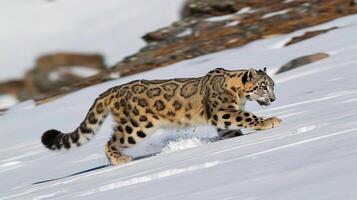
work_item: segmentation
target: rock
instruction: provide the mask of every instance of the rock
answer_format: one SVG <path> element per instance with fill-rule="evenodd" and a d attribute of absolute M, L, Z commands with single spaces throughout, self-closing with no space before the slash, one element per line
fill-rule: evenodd
<path fill-rule="evenodd" d="M 288 33 L 300 29 L 313 26 L 349 14 L 357 13 L 357 6 L 351 8 L 349 0 L 332 0 L 327 3 L 320 1 L 311 0 L 301 1 L 292 1 L 288 3 L 281 3 L 281 1 L 251 1 L 229 0 L 216 1 L 214 0 L 188 0 L 184 8 L 183 18 L 169 26 L 146 34 L 144 38 L 148 45 L 135 54 L 130 56 L 113 66 L 113 70 L 119 71 L 122 76 L 133 74 L 164 66 L 181 61 L 210 53 L 241 46 L 255 40 L 270 36 Z M 295 38 L 293 42 L 298 42 L 321 33 L 325 32 L 325 29 L 320 32 L 308 33 L 301 38 Z"/>
<path fill-rule="evenodd" d="M 142 37 L 145 41 L 149 43 L 175 39 L 179 35 L 183 33 L 188 29 L 189 29 L 193 26 L 198 22 L 196 18 L 186 18 L 184 19 L 176 22 L 171 25 L 171 26 L 160 29 L 153 32 L 150 32 L 146 34 Z"/>
<path fill-rule="evenodd" d="M 237 0 L 222 0 L 218 1 L 216 0 L 188 0 L 185 4 L 181 12 L 181 14 L 182 18 L 193 17 L 191 16 L 197 17 L 209 15 L 222 15 L 226 14 L 233 13 L 239 10 L 239 5 L 246 4 L 248 3 L 243 2 L 242 0 L 240 4 L 237 4 Z"/>
<path fill-rule="evenodd" d="M 25 100 L 31 97 L 31 93 L 26 90 L 25 87 L 25 82 L 22 80 L 11 80 L 9 81 L 8 81 L 0 83 L 0 94 L 16 96 L 15 97 L 20 100 Z"/>
<path fill-rule="evenodd" d="M 49 54 L 41 56 L 36 60 L 36 68 L 40 70 L 51 70 L 54 68 L 58 67 L 77 66 L 83 66 L 100 70 L 105 68 L 105 65 L 103 56 L 99 54 L 92 54 L 74 53 L 70 53 L 60 52 L 62 53 Z"/>
<path fill-rule="evenodd" d="M 306 32 L 301 36 L 293 37 L 289 42 L 284 45 L 285 46 L 289 46 L 289 45 L 297 43 L 302 41 L 316 36 L 321 34 L 326 33 L 332 30 L 337 29 L 337 27 L 331 27 L 333 28 L 319 30 Z"/>
<path fill-rule="evenodd" d="M 318 53 L 310 55 L 300 57 L 293 60 L 287 63 L 280 68 L 276 73 L 277 74 L 285 72 L 302 66 L 305 65 L 321 60 L 326 58 L 329 57 L 329 54 L 323 53 Z"/>
<path fill-rule="evenodd" d="M 68 92 L 68 87 L 100 72 L 106 70 L 103 56 L 96 54 L 63 53 L 57 53 L 41 56 L 36 61 L 36 66 L 27 72 L 22 80 L 14 80 L 0 83 L 0 94 L 8 95 L 12 95 L 21 101 L 33 98 L 39 98 L 45 96 L 54 94 L 60 91 L 66 91 L 66 89 L 60 89 L 67 87 Z"/>
<path fill-rule="evenodd" d="M 99 54 L 90 54 L 68 53 L 56 53 L 54 54 L 50 54 L 39 57 L 36 61 L 36 67 L 28 72 L 27 73 L 25 78 L 27 85 L 28 89 L 31 89 L 36 96 L 42 96 L 42 94 L 46 94 L 55 92 L 63 87 L 67 87 L 79 82 L 85 78 L 92 76 L 105 69 L 106 69 L 103 56 Z"/>

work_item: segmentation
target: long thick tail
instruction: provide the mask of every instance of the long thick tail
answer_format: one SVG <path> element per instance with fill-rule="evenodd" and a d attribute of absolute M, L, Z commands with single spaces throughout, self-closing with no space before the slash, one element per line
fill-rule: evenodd
<path fill-rule="evenodd" d="M 44 146 L 51 150 L 69 149 L 73 147 L 77 147 L 82 145 L 88 142 L 93 137 L 100 127 L 105 118 L 108 114 L 109 110 L 106 105 L 104 99 L 99 97 L 97 98 L 92 106 L 88 112 L 85 119 L 80 125 L 80 126 L 70 133 L 63 133 L 57 130 L 52 129 L 45 132 L 42 136 L 41 141 Z"/>

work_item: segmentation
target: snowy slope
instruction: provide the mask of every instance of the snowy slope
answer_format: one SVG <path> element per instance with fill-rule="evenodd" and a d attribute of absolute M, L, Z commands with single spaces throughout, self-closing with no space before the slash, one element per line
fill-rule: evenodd
<path fill-rule="evenodd" d="M 0 22 L 0 69 L 2 69 L 0 75 L 0 80 L 15 78 L 23 76 L 25 70 L 31 68 L 34 64 L 35 57 L 51 52 L 64 51 L 97 52 L 102 53 L 106 56 L 107 64 L 113 65 L 124 57 L 133 54 L 146 44 L 140 37 L 146 33 L 168 25 L 179 18 L 179 10 L 183 4 L 184 0 L 150 0 L 150 4 L 145 0 L 107 0 L 103 1 L 97 0 L 58 0 L 54 1 L 46 0 L 34 0 L 30 1 L 18 0 L 1 0 L 0 13 L 1 13 Z M 158 12 L 161 14 L 155 14 L 152 12 Z"/>
<path fill-rule="evenodd" d="M 242 47 L 213 54 L 178 63 L 167 67 L 135 75 L 84 89 L 47 104 L 35 107 L 28 101 L 16 106 L 5 115 L 0 117 L 0 199 L 98 199 L 102 197 L 109 199 L 218 199 L 222 200 L 241 199 L 247 200 L 266 199 L 282 200 L 291 199 L 357 199 L 357 169 L 357 55 L 357 14 L 336 20 L 307 30 L 337 26 L 341 28 L 302 42 L 283 48 L 284 43 L 292 37 L 302 34 L 301 31 L 286 35 L 254 42 Z M 57 128 L 63 131 L 69 131 L 78 126 L 96 96 L 109 87 L 140 78 L 150 79 L 201 76 L 211 69 L 217 67 L 235 69 L 266 66 L 271 74 L 290 59 L 317 52 L 328 52 L 331 57 L 309 65 L 275 76 L 277 101 L 269 107 L 262 108 L 255 103 L 249 103 L 247 109 L 261 116 L 277 116 L 283 119 L 283 125 L 272 130 L 254 133 L 228 140 L 213 142 L 206 137 L 213 137 L 215 133 L 213 127 L 201 127 L 183 130 L 162 130 L 143 144 L 127 152 L 134 156 L 142 156 L 164 149 L 165 153 L 143 159 L 118 167 L 108 167 L 45 183 L 32 185 L 36 182 L 63 177 L 107 164 L 103 150 L 103 146 L 111 131 L 111 120 L 106 121 L 95 139 L 88 144 L 71 152 L 59 153 L 50 152 L 40 145 L 40 137 L 43 131 L 50 128 Z M 180 134 L 184 134 L 184 140 L 178 140 Z M 175 151 L 177 149 L 194 146 L 183 150 Z M 244 133 L 252 133 L 248 129 Z M 197 135 L 204 139 L 196 139 Z"/>

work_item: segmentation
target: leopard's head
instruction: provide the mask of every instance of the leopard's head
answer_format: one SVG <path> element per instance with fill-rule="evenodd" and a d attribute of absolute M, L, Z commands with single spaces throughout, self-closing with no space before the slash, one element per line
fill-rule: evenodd
<path fill-rule="evenodd" d="M 262 69 L 264 70 L 259 70 L 251 69 L 247 70 L 242 76 L 243 90 L 243 94 L 247 99 L 252 101 L 256 101 L 261 105 L 267 106 L 270 105 L 274 100 L 275 102 L 276 97 L 274 93 L 274 81 L 268 76 L 266 72 L 266 68 Z"/>

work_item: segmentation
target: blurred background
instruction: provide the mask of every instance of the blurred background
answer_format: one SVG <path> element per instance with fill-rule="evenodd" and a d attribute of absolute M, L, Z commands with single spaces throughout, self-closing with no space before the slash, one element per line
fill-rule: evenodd
<path fill-rule="evenodd" d="M 110 0 L 103 1 L 93 0 L 82 1 L 78 0 L 2 0 L 0 8 L 0 55 L 0 109 L 4 110 L 17 103 L 29 99 L 33 99 L 39 104 L 53 99 L 57 97 L 91 85 L 175 63 L 184 60 L 234 47 L 238 47 L 258 39 L 271 37 L 329 21 L 339 17 L 356 13 L 357 9 L 355 0 L 273 0 L 269 1 L 257 0 L 151 0 L 150 2 L 143 0 L 124 0 L 120 1 Z M 333 27 L 306 33 L 289 41 L 285 45 L 293 44 L 337 28 Z M 328 56 L 320 54 L 306 60 L 319 60 Z M 305 60 L 298 62 L 310 62 Z"/>

